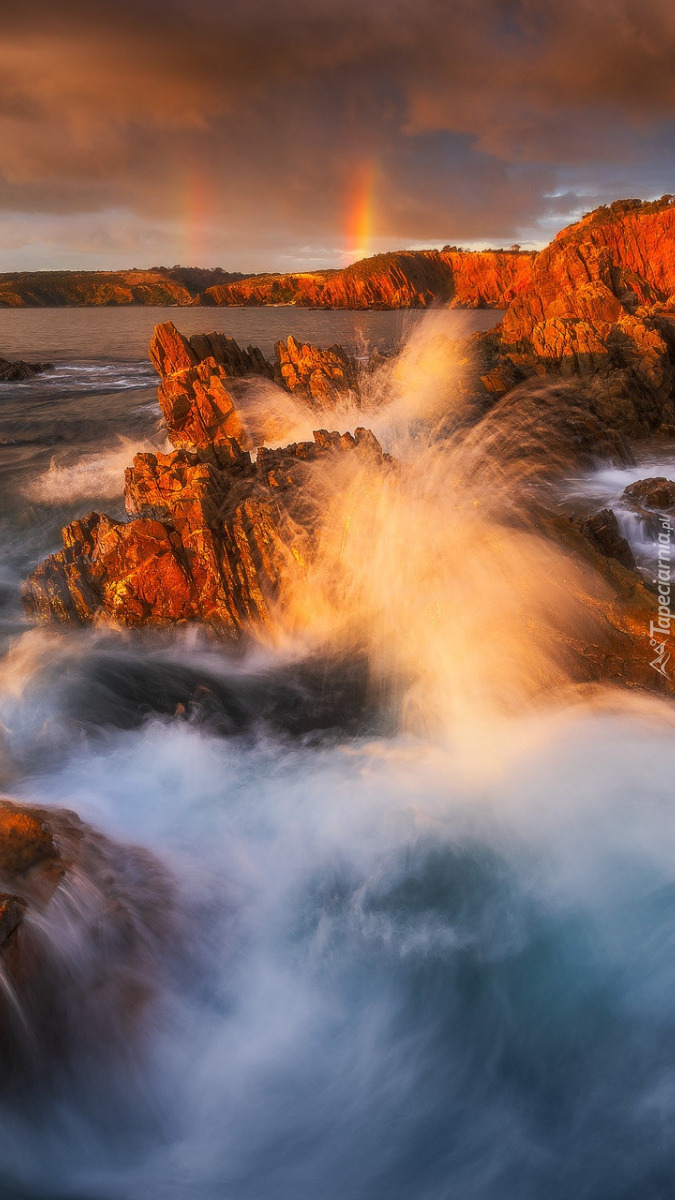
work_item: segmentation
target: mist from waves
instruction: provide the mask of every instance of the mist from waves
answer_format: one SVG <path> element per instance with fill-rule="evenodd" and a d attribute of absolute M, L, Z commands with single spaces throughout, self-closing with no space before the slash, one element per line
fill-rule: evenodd
<path fill-rule="evenodd" d="M 0 705 L 7 788 L 20 799 L 72 809 L 114 838 L 137 843 L 157 854 L 176 880 L 186 939 L 164 974 L 137 1059 L 104 1065 L 87 1056 L 46 1081 L 42 1092 L 1 1104 L 0 1197 L 15 1200 L 209 1200 L 229 1195 L 239 1200 L 445 1200 L 452 1195 L 484 1200 L 639 1200 L 671 1197 L 675 1181 L 672 1141 L 675 1102 L 673 919 L 675 915 L 675 747 L 673 706 L 643 697 L 575 691 L 555 639 L 556 629 L 580 630 L 589 581 L 561 560 L 517 514 L 530 471 L 488 423 L 448 432 L 437 419 L 462 403 L 455 352 L 435 319 L 372 379 L 373 393 L 349 423 L 370 425 L 406 467 L 377 479 L 354 463 L 328 488 L 315 568 L 301 577 L 274 638 L 229 655 L 194 629 L 153 638 L 96 629 L 79 633 L 21 632 L 0 665 Z M 335 679 L 306 669 L 326 649 L 364 662 L 368 684 L 362 709 L 357 671 L 340 702 L 361 714 L 349 731 L 322 706 Z M 34 527 L 65 511 L 42 488 L 52 460 L 42 451 L 25 475 L 17 509 L 30 498 Z M 386 678 L 389 728 L 368 725 L 369 704 Z M 133 440 L 160 435 L 141 412 Z M 86 464 L 98 452 L 94 439 L 77 452 Z M 75 473 L 72 511 L 85 497 Z"/>
<path fill-rule="evenodd" d="M 253 745 L 211 737 L 189 723 L 151 721 L 140 730 L 77 746 L 60 769 L 24 782 L 19 795 L 70 806 L 108 831 L 153 847 L 179 879 L 185 910 L 200 912 L 191 932 L 190 960 L 167 984 L 145 1055 L 119 1079 L 113 1072 L 52 1086 L 41 1104 L 5 1110 L 0 1160 L 10 1195 L 101 1197 L 287 1197 L 367 1200 L 456 1194 L 480 1197 L 666 1197 L 673 1185 L 672 1135 L 675 1106 L 672 925 L 675 901 L 674 741 L 671 712 L 647 703 L 623 714 L 577 712 L 532 718 L 511 727 L 509 764 L 478 783 L 450 747 L 406 737 L 312 748 L 263 738 Z"/>

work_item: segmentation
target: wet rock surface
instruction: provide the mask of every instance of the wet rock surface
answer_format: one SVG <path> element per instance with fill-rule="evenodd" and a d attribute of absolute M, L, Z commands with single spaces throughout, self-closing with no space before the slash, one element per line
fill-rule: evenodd
<path fill-rule="evenodd" d="M 96 620 L 134 628 L 197 622 L 234 641 L 267 627 L 272 632 L 289 595 L 295 593 L 312 567 L 328 499 L 352 465 L 363 473 L 400 471 L 366 427 L 350 433 L 318 428 L 310 440 L 275 449 L 261 447 L 253 462 L 233 395 L 232 380 L 259 369 L 258 351 L 243 351 L 223 335 L 202 335 L 187 339 L 169 322 L 157 328 L 150 355 L 163 375 L 158 393 L 174 452 L 136 455 L 124 478 L 127 522 L 94 512 L 63 529 L 63 549 L 40 564 L 24 584 L 24 604 L 29 615 L 43 624 L 85 625 Z M 570 464 L 589 464 L 601 457 L 630 462 L 631 453 L 622 424 L 608 424 L 576 379 L 544 379 L 540 371 L 529 378 L 519 359 L 513 371 L 521 380 L 501 397 L 496 389 L 487 404 L 476 405 L 462 434 L 464 450 L 478 475 L 497 469 L 516 494 Z M 645 638 L 655 601 L 637 572 L 630 549 L 608 509 L 583 522 L 539 516 L 539 530 L 585 561 L 590 574 L 589 603 L 605 632 L 594 647 L 570 647 L 583 666 L 580 677 L 667 689 L 669 683 L 649 672 Z M 357 382 L 350 360 L 337 346 L 321 351 L 289 340 L 276 347 L 285 388 L 303 393 L 309 404 L 329 409 Z M 492 374 L 500 353 L 492 344 Z"/>
<path fill-rule="evenodd" d="M 148 851 L 114 842 L 65 809 L 45 809 L 0 798 L 0 1059 L 3 1069 L 2 1088 L 25 1084 L 45 1070 L 79 1055 L 126 1053 L 133 1045 L 160 979 L 162 961 L 176 932 L 174 888 L 168 873 Z"/>
<path fill-rule="evenodd" d="M 28 379 L 36 375 L 49 371 L 53 369 L 53 364 L 49 363 L 29 363 L 22 360 L 11 361 L 0 357 L 0 382 L 15 381 L 20 381 Z"/>
<path fill-rule="evenodd" d="M 123 522 L 95 512 L 63 529 L 63 550 L 41 563 L 24 586 L 24 601 L 27 611 L 42 623 L 83 624 L 105 615 L 124 625 L 169 624 L 200 620 L 229 636 L 237 637 L 252 625 L 270 623 L 273 605 L 279 602 L 285 582 L 311 559 L 312 533 L 321 514 L 322 477 L 329 477 L 341 456 L 356 455 L 384 469 L 390 465 L 370 431 L 357 429 L 354 435 L 316 431 L 315 441 L 260 452 L 256 464 L 233 441 L 231 462 L 223 466 L 222 455 L 181 450 L 168 455 L 138 454 L 126 474 L 126 508 L 134 519 Z"/>
<path fill-rule="evenodd" d="M 653 477 L 638 481 L 628 486 L 625 490 L 622 498 L 637 507 L 668 515 L 675 515 L 675 481 L 662 477 Z"/>
<path fill-rule="evenodd" d="M 585 519 L 578 519 L 574 522 L 576 526 L 589 540 L 594 547 L 607 557 L 615 559 L 625 567 L 633 570 L 636 566 L 635 557 L 628 541 L 620 532 L 616 515 L 612 509 L 607 508 Z"/>

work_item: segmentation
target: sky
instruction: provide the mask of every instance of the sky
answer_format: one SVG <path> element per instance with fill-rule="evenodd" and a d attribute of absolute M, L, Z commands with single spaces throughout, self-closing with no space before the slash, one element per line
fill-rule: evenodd
<path fill-rule="evenodd" d="M 675 5 L 672 0 L 259 0 L 23 0 L 3 7 L 0 52 L 0 270 L 201 265 L 241 271 L 300 270 L 339 265 L 382 250 L 455 244 L 470 247 L 546 244 L 558 229 L 597 205 L 622 197 L 652 198 L 675 190 Z"/>

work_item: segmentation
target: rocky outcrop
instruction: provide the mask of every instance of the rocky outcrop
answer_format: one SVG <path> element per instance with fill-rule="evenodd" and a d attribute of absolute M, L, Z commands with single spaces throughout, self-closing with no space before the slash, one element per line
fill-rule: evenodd
<path fill-rule="evenodd" d="M 632 550 L 628 541 L 620 532 L 616 515 L 612 509 L 607 508 L 587 518 L 578 518 L 573 521 L 575 527 L 579 529 L 599 553 L 609 558 L 615 559 L 623 566 L 629 569 L 635 569 L 636 563 Z"/>
<path fill-rule="evenodd" d="M 347 355 L 341 346 L 334 345 L 324 350 L 305 344 L 300 344 L 290 335 L 286 342 L 280 341 L 274 346 L 278 363 L 277 378 L 293 394 L 305 397 L 313 408 L 332 410 L 339 398 L 351 394 L 356 398 L 358 394 L 358 370 L 356 362 Z"/>
<path fill-rule="evenodd" d="M 150 350 L 150 357 L 162 379 L 159 397 L 173 444 L 181 448 L 190 446 L 204 448 L 223 436 L 236 437 L 244 447 L 243 430 L 233 416 L 226 428 L 235 401 L 226 393 L 231 381 L 256 375 L 274 382 L 295 396 L 304 400 L 315 411 L 332 410 L 339 398 L 349 396 L 358 403 L 359 393 L 359 365 L 338 344 L 322 349 L 298 342 L 291 336 L 275 345 L 276 363 L 269 363 L 257 347 L 242 349 L 234 339 L 217 332 L 184 337 L 171 321 L 156 327 Z M 183 433 L 181 425 L 186 423 L 189 429 Z"/>
<path fill-rule="evenodd" d="M 42 623 L 82 624 L 106 616 L 123 625 L 170 624 L 199 619 L 227 636 L 238 637 L 253 626 L 269 623 L 272 611 L 295 572 L 311 559 L 312 533 L 320 514 L 322 475 L 331 473 L 337 458 L 354 454 L 384 466 L 389 462 L 371 433 L 359 428 L 354 435 L 316 431 L 313 442 L 294 444 L 281 450 L 260 450 L 255 465 L 233 437 L 217 443 L 214 450 L 180 450 L 168 455 L 140 454 L 126 473 L 126 505 L 132 520 L 124 523 L 95 512 L 63 529 L 63 549 L 38 566 L 23 588 L 26 611 Z M 230 460 L 221 452 L 224 443 L 230 447 Z"/>
<path fill-rule="evenodd" d="M 623 201 L 594 211 L 560 234 L 534 260 L 531 281 L 514 296 L 499 330 L 488 336 L 496 359 L 482 384 L 492 395 L 506 391 L 517 379 L 536 374 L 573 379 L 584 403 L 605 425 L 633 438 L 648 435 L 664 423 L 672 423 L 675 371 L 675 208 L 670 195 L 657 202 Z"/>
<path fill-rule="evenodd" d="M 27 379 L 44 372 L 53 370 L 53 364 L 49 363 L 29 363 L 22 360 L 12 361 L 0 357 L 0 381 L 19 381 Z"/>
<path fill-rule="evenodd" d="M 234 339 L 216 331 L 206 334 L 197 334 L 188 338 L 179 332 L 173 322 L 168 321 L 157 326 L 150 345 L 150 358 L 161 377 L 191 368 L 206 360 L 214 360 L 229 377 L 237 378 L 249 375 L 260 375 L 270 379 L 274 379 L 274 369 L 257 347 L 250 346 L 244 351 Z"/>
<path fill-rule="evenodd" d="M 405 470 L 393 462 L 366 428 L 343 434 L 319 428 L 310 440 L 277 449 L 261 448 L 253 462 L 231 391 L 243 366 L 257 368 L 257 355 L 210 335 L 187 340 L 169 323 L 157 329 L 151 356 L 164 375 L 158 391 L 174 452 L 137 455 L 125 478 L 126 521 L 95 512 L 63 529 L 63 548 L 39 565 L 24 585 L 24 603 L 29 614 L 40 623 L 74 625 L 100 620 L 133 627 L 198 622 L 233 640 L 275 624 L 280 611 L 312 570 L 330 499 L 373 472 L 387 472 L 396 488 L 404 486 Z M 644 585 L 610 511 L 578 523 L 534 506 L 531 486 L 566 464 L 590 462 L 596 454 L 625 458 L 630 452 L 619 431 L 606 428 L 571 380 L 551 381 L 534 376 L 495 399 L 449 433 L 460 440 L 467 474 L 518 495 L 528 530 L 534 513 L 538 530 L 586 565 L 590 585 L 580 600 L 594 611 L 594 644 L 569 636 L 566 643 L 579 680 L 613 680 L 668 690 L 669 681 L 649 670 L 648 631 L 656 600 Z M 312 403 L 330 405 L 352 381 L 350 364 L 339 348 L 318 352 L 289 340 L 278 351 L 288 390 L 303 391 Z"/>
<path fill-rule="evenodd" d="M 273 370 L 253 347 L 243 352 L 233 340 L 214 333 L 186 339 L 171 322 L 156 327 L 150 357 L 162 375 L 158 395 L 174 453 L 137 455 L 125 478 L 126 522 L 95 512 L 63 529 L 63 549 L 39 565 L 24 586 L 24 604 L 29 614 L 42 623 L 83 624 L 103 617 L 128 626 L 160 625 L 199 620 L 229 637 L 237 637 L 253 626 L 267 623 L 287 581 L 311 559 L 311 537 L 318 518 L 323 484 L 339 460 L 352 455 L 384 467 L 389 463 L 371 432 L 358 427 L 353 435 L 317 430 L 312 442 L 295 443 L 280 450 L 261 449 L 254 464 L 231 391 L 232 380 L 250 372 L 271 377 Z M 278 345 L 279 375 L 289 391 L 303 395 L 315 407 L 325 406 L 355 382 L 355 366 L 339 346 L 322 351 L 289 340 Z"/>
<path fill-rule="evenodd" d="M 173 885 L 166 872 L 149 852 L 116 843 L 63 809 L 44 809 L 0 797 L 0 1059 L 3 1091 L 17 1079 L 24 1085 L 31 1076 L 75 1054 L 120 1054 L 133 1045 L 143 1014 L 160 980 L 161 962 L 176 931 Z"/>
<path fill-rule="evenodd" d="M 658 623 L 658 600 L 637 571 L 632 569 L 609 550 L 621 548 L 613 536 L 612 523 L 603 514 L 587 523 L 536 506 L 533 510 L 534 527 L 568 554 L 575 567 L 570 579 L 575 575 L 584 588 L 580 596 L 589 618 L 588 625 L 572 636 L 568 633 L 564 637 L 573 675 L 580 683 L 597 681 L 622 687 L 643 688 L 671 698 L 675 693 L 675 678 L 653 669 L 654 650 L 650 638 L 652 623 Z"/>

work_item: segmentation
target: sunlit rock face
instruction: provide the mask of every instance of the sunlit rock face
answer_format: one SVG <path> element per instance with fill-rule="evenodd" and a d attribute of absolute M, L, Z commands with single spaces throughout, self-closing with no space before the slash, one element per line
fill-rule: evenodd
<path fill-rule="evenodd" d="M 668 690 L 669 682 L 648 668 L 647 636 L 656 604 L 609 513 L 578 523 L 535 504 L 532 489 L 572 464 L 590 463 L 596 454 L 617 458 L 630 453 L 619 430 L 605 424 L 568 380 L 533 378 L 515 387 L 438 439 L 430 424 L 421 440 L 408 441 L 403 463 L 395 461 L 366 427 L 343 433 L 319 428 L 310 439 L 251 455 L 233 393 L 243 378 L 265 371 L 266 387 L 275 388 L 255 349 L 242 350 L 220 334 L 186 339 L 169 323 L 157 329 L 150 355 L 162 374 L 159 396 L 174 452 L 137 454 L 125 477 L 126 522 L 95 512 L 63 529 L 63 549 L 38 565 L 23 587 L 26 611 L 39 623 L 69 625 L 108 622 L 127 627 L 162 626 L 198 622 L 225 638 L 301 636 L 318 652 L 363 651 L 389 672 L 393 648 L 399 674 L 415 674 L 416 645 L 434 624 L 433 612 L 458 612 L 453 634 L 466 651 L 462 622 L 479 620 L 484 598 L 496 586 L 493 573 L 480 578 L 477 560 L 485 557 L 488 571 L 494 538 L 502 546 L 505 626 L 501 651 L 493 637 L 493 658 L 503 662 L 504 690 L 521 667 L 524 613 L 537 610 L 541 599 L 532 584 L 545 558 L 551 578 L 561 579 L 546 617 L 532 620 L 545 670 L 536 669 L 523 690 L 532 693 L 570 683 L 603 681 Z M 360 379 L 340 347 L 319 350 L 288 340 L 277 347 L 280 383 L 311 409 L 329 411 L 351 395 L 351 411 L 379 414 L 413 386 L 403 363 L 383 365 L 381 385 L 353 398 Z M 440 349 L 437 331 L 414 354 L 415 371 L 428 383 Z M 457 670 L 456 647 L 448 644 L 445 675 Z M 491 679 L 495 665 L 483 663 L 473 679 L 482 671 Z M 389 628 L 394 610 L 402 628 Z"/>
<path fill-rule="evenodd" d="M 499 395 L 530 374 L 551 375 L 574 380 L 587 407 L 607 425 L 630 437 L 646 436 L 662 426 L 672 426 L 675 347 L 675 208 L 671 196 L 656 202 L 622 201 L 587 214 L 579 223 L 562 231 L 534 260 L 531 281 L 515 295 L 498 330 L 484 337 L 496 354 L 482 380 L 487 391 Z"/>
<path fill-rule="evenodd" d="M 658 513 L 664 513 L 675 518 L 675 481 L 660 476 L 643 479 L 629 485 L 624 491 L 623 498 L 636 506 Z"/>
<path fill-rule="evenodd" d="M 389 465 L 374 436 L 364 429 L 342 435 L 318 430 L 312 442 L 294 443 L 280 450 L 261 450 L 254 464 L 246 448 L 246 436 L 227 384 L 232 375 L 265 361 L 258 351 L 242 352 L 233 340 L 203 334 L 188 341 L 170 324 L 158 327 L 151 349 L 152 360 L 163 375 L 158 392 L 170 440 L 177 449 L 171 454 L 138 454 L 126 473 L 125 493 L 128 523 L 95 512 L 63 529 L 63 550 L 39 565 L 25 586 L 24 599 L 27 610 L 39 621 L 79 624 L 106 617 L 124 625 L 171 624 L 199 619 L 229 636 L 238 636 L 252 624 L 269 624 L 285 583 L 311 559 L 311 538 L 320 514 L 323 486 L 342 458 L 353 456 L 379 468 Z M 324 403 L 355 379 L 350 360 L 339 347 L 324 352 L 289 340 L 281 350 L 290 389 Z M 200 351 L 218 352 L 221 362 L 212 357 L 198 358 Z"/>
<path fill-rule="evenodd" d="M 275 347 L 277 362 L 277 378 L 292 394 L 305 397 L 316 411 L 331 410 L 340 397 L 350 394 L 358 395 L 358 371 L 356 362 L 347 355 L 341 346 L 335 345 L 324 350 L 305 344 L 299 343 L 290 335 L 286 342 L 280 340 Z"/>
<path fill-rule="evenodd" d="M 65 809 L 43 809 L 2 798 L 0 806 L 0 1061 L 3 1067 L 1 1089 L 28 1082 L 38 1073 L 82 1055 L 131 1053 L 160 984 L 161 961 L 176 933 L 174 886 L 168 873 L 148 851 L 114 842 Z"/>
<path fill-rule="evenodd" d="M 213 286 L 204 291 L 200 301 L 216 305 L 260 305 L 286 303 L 307 307 L 365 309 L 425 308 L 441 304 L 475 308 L 504 307 L 530 281 L 534 254 L 515 251 L 491 251 L 471 252 L 449 247 L 442 251 L 402 251 L 370 257 L 340 270 L 260 275 Z"/>

